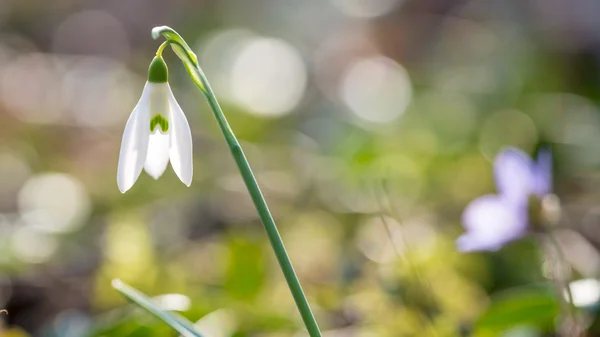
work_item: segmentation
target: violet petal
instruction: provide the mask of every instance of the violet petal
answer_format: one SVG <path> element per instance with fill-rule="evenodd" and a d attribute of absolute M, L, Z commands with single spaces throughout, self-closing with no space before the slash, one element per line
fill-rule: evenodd
<path fill-rule="evenodd" d="M 533 179 L 533 170 L 534 164 L 530 157 L 520 150 L 513 148 L 507 148 L 497 155 L 494 164 L 494 174 L 499 194 L 504 196 L 508 201 L 518 205 L 526 203 L 532 191 Z"/>
<path fill-rule="evenodd" d="M 552 193 L 552 154 L 550 150 L 545 148 L 539 150 L 537 155 L 537 159 L 534 165 L 533 180 L 533 193 L 539 197 Z"/>
<path fill-rule="evenodd" d="M 496 195 L 486 195 L 472 201 L 463 212 L 462 221 L 467 232 L 459 238 L 456 243 L 459 250 L 463 252 L 487 250 L 497 250 L 507 243 L 525 235 L 527 228 L 527 216 L 525 207 L 520 207 L 509 201 L 504 197 Z"/>

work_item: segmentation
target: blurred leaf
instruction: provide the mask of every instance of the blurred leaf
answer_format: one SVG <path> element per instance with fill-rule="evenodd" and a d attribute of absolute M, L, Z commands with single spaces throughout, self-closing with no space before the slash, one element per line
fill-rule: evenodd
<path fill-rule="evenodd" d="M 188 321 L 184 318 L 163 310 L 153 303 L 151 299 L 139 291 L 117 279 L 112 281 L 112 286 L 124 296 L 131 301 L 168 324 L 171 327 L 185 337 L 202 337 L 202 335 L 195 330 L 192 323 Z"/>
<path fill-rule="evenodd" d="M 492 276 L 494 281 L 485 290 L 491 294 L 500 293 L 507 289 L 517 288 L 524 284 L 540 284 L 536 282 L 543 282 L 545 278 L 540 268 L 531 268 L 538 263 L 540 256 L 539 246 L 537 241 L 533 238 L 528 237 L 511 243 L 496 254 L 490 254 L 486 255 Z"/>
<path fill-rule="evenodd" d="M 474 326 L 476 332 L 500 332 L 519 325 L 531 325 L 543 328 L 547 328 L 551 326 L 559 312 L 559 304 L 551 290 L 546 287 L 540 287 L 529 286 L 509 290 L 494 297 L 490 306 L 480 317 Z"/>
<path fill-rule="evenodd" d="M 171 327 L 139 310 L 132 312 L 123 308 L 119 308 L 97 318 L 94 326 L 92 326 L 89 333 L 81 336 L 92 337 L 101 337 L 105 336 L 118 337 L 124 337 L 143 336 L 147 337 L 160 336 L 169 336 L 173 335 Z M 64 337 L 64 335 L 57 335 L 60 337 Z"/>
<path fill-rule="evenodd" d="M 9 329 L 3 330 L 1 335 L 4 337 L 28 337 L 29 335 L 24 331 L 20 329 L 16 328 L 13 328 Z"/>

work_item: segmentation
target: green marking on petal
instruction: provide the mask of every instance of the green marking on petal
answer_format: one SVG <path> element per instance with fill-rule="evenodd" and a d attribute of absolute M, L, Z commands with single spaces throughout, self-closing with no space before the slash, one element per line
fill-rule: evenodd
<path fill-rule="evenodd" d="M 157 126 L 161 126 L 160 127 L 162 133 L 166 133 L 167 132 L 169 127 L 169 123 L 167 119 L 161 115 L 159 114 L 153 117 L 150 122 L 150 131 L 153 132 Z"/>

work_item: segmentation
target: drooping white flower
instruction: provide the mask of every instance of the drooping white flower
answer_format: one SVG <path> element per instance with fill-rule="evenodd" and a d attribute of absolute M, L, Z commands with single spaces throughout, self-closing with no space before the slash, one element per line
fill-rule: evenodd
<path fill-rule="evenodd" d="M 117 184 L 120 191 L 124 193 L 132 187 L 143 169 L 156 180 L 165 172 L 169 160 L 176 174 L 185 185 L 190 186 L 193 174 L 192 153 L 192 140 L 190 128 L 185 115 L 173 95 L 168 82 L 168 69 L 162 57 L 156 56 L 149 67 L 148 79 L 139 101 L 132 112 L 126 124 L 122 140 L 118 165 Z"/>

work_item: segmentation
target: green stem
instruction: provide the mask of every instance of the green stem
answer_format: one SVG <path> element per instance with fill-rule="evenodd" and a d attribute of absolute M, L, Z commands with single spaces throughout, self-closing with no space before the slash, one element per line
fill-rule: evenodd
<path fill-rule="evenodd" d="M 156 55 L 160 57 L 162 56 L 162 53 L 166 46 L 170 44 L 170 42 L 168 39 L 161 44 L 157 50 Z"/>
<path fill-rule="evenodd" d="M 186 52 L 186 57 L 188 62 L 194 65 L 192 68 L 200 82 L 193 75 L 191 77 L 195 84 L 203 93 L 206 97 L 216 119 L 219 127 L 227 143 L 240 172 L 262 222 L 267 233 L 270 242 L 285 278 L 308 332 L 311 337 L 320 337 L 321 333 L 293 267 L 273 218 L 249 164 L 240 145 L 225 116 L 207 79 L 205 75 L 194 59 Z M 187 49 L 182 43 L 172 40 L 167 40 L 168 42 L 185 50 Z"/>

